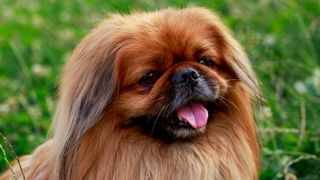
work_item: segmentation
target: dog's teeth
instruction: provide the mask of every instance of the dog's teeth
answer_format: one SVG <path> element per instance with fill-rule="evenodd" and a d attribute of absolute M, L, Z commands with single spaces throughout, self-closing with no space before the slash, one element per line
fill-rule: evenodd
<path fill-rule="evenodd" d="M 180 121 L 187 122 L 187 120 L 178 115 L 178 118 Z"/>

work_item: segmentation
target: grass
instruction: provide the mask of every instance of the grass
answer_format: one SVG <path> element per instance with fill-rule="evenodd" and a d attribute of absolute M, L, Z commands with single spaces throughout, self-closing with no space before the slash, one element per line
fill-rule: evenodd
<path fill-rule="evenodd" d="M 293 177 L 310 180 L 320 178 L 320 45 L 320 1 L 314 0 L 289 0 L 285 1 L 267 0 L 258 1 L 252 0 L 225 1 L 219 0 L 210 1 L 206 0 L 189 1 L 183 0 L 141 0 L 133 1 L 127 0 L 57 1 L 49 0 L 35 1 L 13 0 L 2 0 L 0 10 L 0 131 L 8 140 L 18 155 L 28 154 L 38 145 L 45 141 L 55 107 L 57 84 L 62 67 L 74 47 L 96 23 L 108 13 L 113 12 L 127 13 L 133 10 L 154 10 L 170 6 L 179 7 L 185 7 L 195 5 L 207 7 L 218 12 L 233 31 L 246 50 L 260 80 L 265 102 L 257 111 L 256 115 L 263 149 L 261 179 L 279 179 Z M 12 161 L 15 157 L 7 143 L 0 138 L 1 148 L 5 153 L 0 155 L 0 171 L 7 167 L 6 160 Z"/>

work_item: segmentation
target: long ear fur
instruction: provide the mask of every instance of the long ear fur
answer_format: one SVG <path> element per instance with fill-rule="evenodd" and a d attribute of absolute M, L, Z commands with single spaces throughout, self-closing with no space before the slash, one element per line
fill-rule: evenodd
<path fill-rule="evenodd" d="M 211 11 L 204 8 L 194 8 L 192 9 L 198 13 L 201 12 L 205 15 L 202 16 L 209 22 L 211 22 L 210 33 L 212 33 L 212 37 L 218 42 L 219 46 L 219 50 L 223 52 L 224 58 L 226 62 L 230 68 L 235 74 L 237 78 L 241 81 L 244 86 L 244 88 L 248 90 L 248 92 L 258 100 L 261 98 L 261 93 L 259 89 L 259 85 L 257 79 L 246 55 L 246 54 L 240 45 L 235 39 L 230 31 L 224 24 L 220 19 L 219 16 Z"/>
<path fill-rule="evenodd" d="M 233 70 L 235 74 L 240 80 L 244 86 L 252 96 L 253 96 L 258 100 L 260 100 L 261 96 L 261 94 L 258 82 L 253 70 L 250 64 L 246 54 L 242 48 L 239 44 L 233 37 L 229 31 L 229 30 L 226 29 L 222 32 L 225 42 L 221 44 L 225 44 L 224 50 L 224 54 L 226 61 L 226 62 L 229 66 Z"/>
<path fill-rule="evenodd" d="M 60 86 L 60 99 L 54 123 L 54 137 L 56 148 L 55 157 L 57 157 L 54 170 L 55 178 L 62 179 L 70 179 L 73 171 L 73 166 L 64 167 L 68 164 L 72 164 L 76 158 L 79 143 L 88 130 L 96 124 L 103 113 L 112 103 L 117 96 L 118 90 L 116 79 L 117 73 L 114 67 L 116 65 L 115 61 L 117 52 L 125 43 L 123 37 L 117 36 L 115 34 L 121 20 L 120 18 L 112 18 L 114 20 L 104 21 L 87 36 L 77 47 L 65 67 Z"/>

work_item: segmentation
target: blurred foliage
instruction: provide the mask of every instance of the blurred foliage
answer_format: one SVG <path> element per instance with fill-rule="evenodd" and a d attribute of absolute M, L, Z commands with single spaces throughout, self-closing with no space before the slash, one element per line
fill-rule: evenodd
<path fill-rule="evenodd" d="M 57 86 L 60 73 L 64 63 L 77 43 L 87 34 L 92 27 L 108 13 L 113 12 L 128 13 L 133 10 L 148 11 L 171 6 L 175 7 L 202 6 L 213 9 L 220 14 L 233 31 L 248 53 L 254 68 L 261 82 L 261 87 L 264 94 L 265 101 L 257 111 L 256 116 L 259 129 L 262 149 L 262 166 L 261 179 L 279 179 L 296 177 L 307 180 L 320 179 L 320 52 L 320 0 L 289 0 L 285 1 L 269 0 L 213 0 L 197 0 L 192 1 L 182 0 L 101 0 L 81 1 L 77 0 L 63 1 L 48 0 L 36 1 L 14 0 L 1 0 L 0 13 L 0 131 L 7 139 L 18 155 L 28 154 L 38 145 L 45 141 L 55 107 Z M 6 154 L 9 161 L 14 159 L 14 154 L 4 139 L 0 136 L 0 144 Z M 0 171 L 6 167 L 4 153 L 0 153 Z"/>

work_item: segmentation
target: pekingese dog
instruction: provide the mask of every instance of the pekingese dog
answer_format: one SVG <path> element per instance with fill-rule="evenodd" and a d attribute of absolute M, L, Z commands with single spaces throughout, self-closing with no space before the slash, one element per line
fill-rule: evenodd
<path fill-rule="evenodd" d="M 114 14 L 99 24 L 76 48 L 66 65 L 63 73 L 59 91 L 59 101 L 55 118 L 53 138 L 39 147 L 33 154 L 22 158 L 20 162 L 22 172 L 17 163 L 14 168 L 16 177 L 30 179 L 73 180 L 84 179 L 105 179 L 126 180 L 130 179 L 177 180 L 195 180 L 230 179 L 257 180 L 259 175 L 259 148 L 253 112 L 253 103 L 260 95 L 257 80 L 243 50 L 217 15 L 204 8 L 190 8 L 179 10 L 170 8 L 150 13 L 134 13 L 130 15 Z M 0 179 L 5 179 L 13 175 L 7 171 Z"/>

